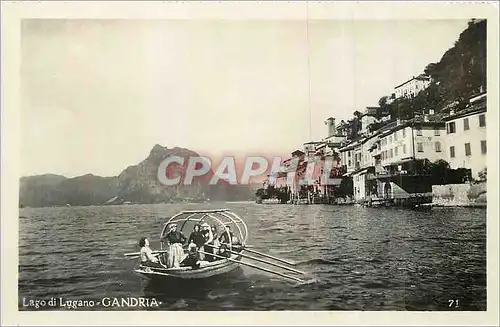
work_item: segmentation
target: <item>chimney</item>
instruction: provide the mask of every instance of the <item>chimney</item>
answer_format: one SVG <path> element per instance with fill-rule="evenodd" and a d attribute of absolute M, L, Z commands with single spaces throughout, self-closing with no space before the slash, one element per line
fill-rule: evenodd
<path fill-rule="evenodd" d="M 426 113 L 426 115 L 424 115 L 424 122 L 429 122 L 429 117 Z"/>
<path fill-rule="evenodd" d="M 328 132 L 327 137 L 329 137 L 336 134 L 335 122 L 335 118 L 330 117 L 325 121 L 325 125 L 326 123 L 328 129 L 327 134 Z"/>

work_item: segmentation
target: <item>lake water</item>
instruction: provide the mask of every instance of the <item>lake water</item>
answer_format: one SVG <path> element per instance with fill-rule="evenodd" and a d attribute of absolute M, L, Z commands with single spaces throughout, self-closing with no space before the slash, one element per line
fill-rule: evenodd
<path fill-rule="evenodd" d="M 299 205 L 260 205 L 253 203 L 213 203 L 197 204 L 104 206 L 20 209 L 19 268 L 19 310 L 36 310 L 23 305 L 29 300 L 48 300 L 53 297 L 68 300 L 97 300 L 107 297 L 150 297 L 161 303 L 158 310 L 486 310 L 486 209 L 436 208 L 425 211 L 347 206 Z M 246 221 L 249 229 L 249 242 L 255 249 L 299 262 L 298 269 L 308 272 L 307 282 L 300 285 L 248 267 L 239 269 L 227 276 L 200 283 L 190 283 L 179 287 L 150 284 L 132 272 L 138 261 L 124 258 L 124 253 L 138 251 L 138 238 L 148 236 L 152 241 L 151 248 L 159 248 L 158 237 L 166 218 L 182 210 L 221 208 L 230 208 Z M 128 308 L 114 308 L 93 307 L 94 310 L 125 310 Z"/>

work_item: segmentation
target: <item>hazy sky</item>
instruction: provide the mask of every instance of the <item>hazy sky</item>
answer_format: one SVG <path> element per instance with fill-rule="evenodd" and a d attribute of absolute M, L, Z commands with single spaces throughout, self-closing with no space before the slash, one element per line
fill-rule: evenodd
<path fill-rule="evenodd" d="M 23 175 L 54 173 L 70 176 L 92 173 L 107 176 L 118 174 L 129 165 L 136 164 L 146 157 L 154 144 L 185 147 L 197 151 L 217 153 L 271 152 L 288 153 L 310 140 L 326 137 L 325 117 L 334 116 L 337 120 L 350 118 L 354 110 L 362 111 L 366 106 L 376 105 L 380 97 L 392 93 L 393 87 L 422 72 L 427 63 L 438 61 L 446 50 L 451 47 L 467 24 L 466 20 L 422 21 L 310 21 L 308 25 L 303 21 L 235 21 L 25 20 L 22 27 L 21 112 L 22 141 L 21 158 Z"/>

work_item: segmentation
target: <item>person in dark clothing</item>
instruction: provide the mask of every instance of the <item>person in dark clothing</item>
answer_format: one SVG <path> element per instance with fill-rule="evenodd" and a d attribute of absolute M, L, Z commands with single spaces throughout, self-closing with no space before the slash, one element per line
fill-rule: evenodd
<path fill-rule="evenodd" d="M 231 250 L 235 249 L 233 250 L 239 251 L 237 250 L 241 248 L 241 243 L 240 241 L 233 233 L 230 225 L 226 225 L 226 231 L 222 233 L 220 237 L 219 236 L 219 240 L 221 244 L 225 244 L 229 247 L 230 244 L 231 246 Z"/>
<path fill-rule="evenodd" d="M 196 269 L 200 267 L 200 263 L 198 262 L 199 258 L 199 254 L 198 253 L 196 244 L 193 242 L 191 242 L 188 247 L 188 256 L 182 261 L 181 265 L 186 266 L 190 266 L 194 269 Z"/>
<path fill-rule="evenodd" d="M 167 263 L 169 268 L 176 268 L 180 267 L 180 263 L 185 259 L 185 253 L 184 255 L 183 245 L 186 241 L 186 238 L 181 232 L 177 231 L 177 224 L 171 224 L 169 231 L 166 235 L 162 237 L 162 241 L 167 241 L 169 246 L 168 259 Z"/>
<path fill-rule="evenodd" d="M 176 230 L 176 225 L 173 225 L 170 230 L 162 239 L 164 242 L 165 238 L 167 240 L 169 244 L 176 244 L 178 243 L 182 245 L 186 243 L 187 239 L 184 234 Z"/>
<path fill-rule="evenodd" d="M 200 226 L 201 225 L 197 224 L 193 227 L 193 232 L 191 232 L 191 233 L 188 240 L 188 244 L 190 244 L 192 242 L 199 248 L 204 245 L 205 241 L 202 234 L 200 230 Z"/>
<path fill-rule="evenodd" d="M 233 233 L 230 225 L 226 225 L 225 228 L 226 229 L 221 235 L 219 238 L 220 243 L 223 244 L 230 244 L 233 238 Z"/>
<path fill-rule="evenodd" d="M 228 249 L 229 245 L 225 243 L 224 243 L 222 244 L 221 244 L 218 250 L 218 255 L 223 257 L 228 258 L 232 255 L 231 254 Z"/>

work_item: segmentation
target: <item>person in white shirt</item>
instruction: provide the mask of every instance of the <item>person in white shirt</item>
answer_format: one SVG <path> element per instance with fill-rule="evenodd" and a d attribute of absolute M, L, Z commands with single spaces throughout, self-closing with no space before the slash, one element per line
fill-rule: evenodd
<path fill-rule="evenodd" d="M 141 238 L 139 242 L 139 246 L 141 247 L 140 252 L 140 260 L 142 265 L 149 266 L 157 266 L 159 262 L 158 258 L 154 256 L 150 247 L 149 248 L 149 243 L 148 238 L 144 237 L 142 238 Z"/>

